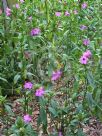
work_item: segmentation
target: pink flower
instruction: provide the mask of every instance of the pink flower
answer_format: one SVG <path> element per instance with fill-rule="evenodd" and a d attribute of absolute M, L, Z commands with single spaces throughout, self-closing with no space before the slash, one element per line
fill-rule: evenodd
<path fill-rule="evenodd" d="M 18 10 L 20 8 L 19 4 L 16 4 L 15 6 Z"/>
<path fill-rule="evenodd" d="M 20 0 L 21 3 L 25 2 L 23 1 L 25 0 Z"/>
<path fill-rule="evenodd" d="M 79 11 L 75 10 L 73 12 L 75 15 L 79 13 L 77 12 Z"/>
<path fill-rule="evenodd" d="M 61 16 L 61 12 L 55 12 L 55 14 L 57 17 Z"/>
<path fill-rule="evenodd" d="M 43 87 L 39 87 L 41 88 L 37 89 L 35 95 L 39 97 L 42 97 L 44 95 L 44 91 L 45 91 Z"/>
<path fill-rule="evenodd" d="M 40 33 L 40 29 L 39 28 L 35 28 L 31 30 L 31 36 L 35 36 L 39 34 Z"/>
<path fill-rule="evenodd" d="M 90 40 L 88 39 L 84 39 L 83 42 L 84 45 L 86 46 L 90 44 Z"/>
<path fill-rule="evenodd" d="M 80 59 L 80 63 L 83 64 L 87 64 L 89 59 L 92 55 L 91 51 L 90 50 L 86 50 L 86 52 L 84 52 Z"/>
<path fill-rule="evenodd" d="M 31 21 L 32 21 L 32 16 L 28 17 L 28 20 Z"/>
<path fill-rule="evenodd" d="M 25 82 L 24 87 L 26 89 L 32 89 L 33 85 L 31 82 Z"/>
<path fill-rule="evenodd" d="M 2 14 L 2 10 L 0 8 L 0 16 Z"/>
<path fill-rule="evenodd" d="M 57 80 L 61 77 L 62 73 L 60 70 L 56 70 L 58 71 L 53 71 L 51 79 L 53 81 Z"/>
<path fill-rule="evenodd" d="M 11 8 L 10 10 L 7 6 L 6 11 L 6 16 L 10 16 L 11 14 Z"/>
<path fill-rule="evenodd" d="M 59 131 L 58 136 L 63 136 L 61 131 Z"/>
<path fill-rule="evenodd" d="M 23 118 L 25 123 L 27 123 L 31 122 L 31 116 L 28 114 L 26 114 L 26 116 L 25 114 Z"/>
<path fill-rule="evenodd" d="M 87 4 L 86 2 L 85 2 L 81 5 L 82 9 L 86 9 L 88 5 Z"/>
<path fill-rule="evenodd" d="M 24 55 L 26 59 L 30 59 L 31 57 L 31 52 L 27 51 L 26 52 L 25 50 Z"/>
<path fill-rule="evenodd" d="M 83 56 L 87 58 L 89 58 L 93 55 L 92 54 L 90 50 L 87 50 L 87 51 L 83 53 Z"/>
<path fill-rule="evenodd" d="M 80 63 L 86 65 L 88 62 L 88 58 L 84 56 L 81 56 L 80 61 Z"/>
<path fill-rule="evenodd" d="M 70 14 L 67 10 L 65 13 L 65 16 L 70 16 Z"/>
<path fill-rule="evenodd" d="M 87 26 L 83 25 L 81 25 L 80 28 L 82 30 L 86 30 L 87 28 Z"/>

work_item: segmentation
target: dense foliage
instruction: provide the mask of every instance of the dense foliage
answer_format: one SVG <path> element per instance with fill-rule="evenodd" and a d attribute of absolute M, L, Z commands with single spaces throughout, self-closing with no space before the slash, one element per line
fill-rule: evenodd
<path fill-rule="evenodd" d="M 102 120 L 102 58 L 102 4 L 101 0 L 93 0 L 87 1 L 79 0 L 68 0 L 64 1 L 56 0 L 31 0 L 33 1 L 25 0 L 26 1 L 20 0 L 11 8 L 7 8 L 5 13 L 0 13 L 0 92 L 1 90 L 0 103 L 2 108 L 1 112 L 0 112 L 3 118 L 8 113 L 6 120 L 10 120 L 8 116 L 15 116 L 6 100 L 6 96 L 14 94 L 21 96 L 18 100 L 22 105 L 22 109 L 23 117 L 18 117 L 14 125 L 7 131 L 5 129 L 6 135 L 14 134 L 14 136 L 34 136 L 38 135 L 36 131 L 32 128 L 31 124 L 32 116 L 32 107 L 30 107 L 29 103 L 33 102 L 37 103 L 39 108 L 38 127 L 42 127 L 43 133 L 48 135 L 57 136 L 59 133 L 59 136 L 73 136 L 77 135 L 80 136 L 85 135 L 82 130 L 82 124 L 87 123 L 90 116 L 96 116 L 100 120 Z M 49 119 L 53 126 L 53 132 L 48 132 Z"/>

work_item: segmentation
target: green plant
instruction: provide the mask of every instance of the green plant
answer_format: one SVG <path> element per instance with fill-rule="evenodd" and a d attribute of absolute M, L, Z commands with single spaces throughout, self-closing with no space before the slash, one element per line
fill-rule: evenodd
<path fill-rule="evenodd" d="M 13 134 L 15 136 L 27 136 L 25 135 L 30 136 L 37 136 L 37 133 L 35 132 L 30 124 L 25 124 L 23 120 L 21 119 L 23 118 L 18 117 L 14 125 L 13 124 L 10 130 L 10 136 Z"/>
<path fill-rule="evenodd" d="M 11 9 L 8 9 L 9 14 L 4 15 L 3 13 L 0 17 L 1 21 L 0 36 L 1 34 L 0 58 L 1 56 L 0 65 L 0 89 L 4 95 L 9 94 L 19 94 L 20 98 L 18 101 L 21 102 L 21 106 L 23 110 L 23 114 L 28 114 L 32 115 L 33 107 L 29 107 L 31 102 L 37 104 L 39 112 L 38 121 L 38 127 L 42 129 L 44 134 L 51 135 L 57 135 L 60 133 L 63 135 L 79 135 L 77 136 L 84 135 L 82 128 L 82 124 L 88 123 L 89 117 L 93 115 L 102 121 L 102 98 L 101 100 L 102 92 L 102 75 L 102 40 L 101 35 L 102 29 L 101 25 L 102 19 L 101 14 L 101 7 L 102 3 L 101 0 L 94 1 L 80 0 L 55 1 L 51 0 L 44 0 L 40 1 L 36 0 L 34 1 L 26 1 L 22 2 L 18 1 L 16 3 L 20 5 L 14 5 Z M 12 135 L 17 130 L 17 135 L 27 135 L 29 129 L 25 129 L 30 125 L 28 123 L 26 126 L 20 117 L 12 128 Z M 28 88 L 24 87 L 25 83 L 33 83 L 33 87 Z M 53 126 L 52 132 L 48 132 L 49 124 Z M 21 127 L 18 127 L 19 122 L 21 122 Z M 2 96 L 2 102 L 6 98 Z M 1 103 L 4 105 L 4 102 Z"/>

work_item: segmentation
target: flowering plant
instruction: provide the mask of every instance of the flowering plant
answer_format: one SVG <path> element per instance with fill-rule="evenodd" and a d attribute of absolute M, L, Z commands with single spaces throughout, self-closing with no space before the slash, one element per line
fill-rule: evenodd
<path fill-rule="evenodd" d="M 0 34 L 1 38 L 0 43 L 0 90 L 3 95 L 19 95 L 20 98 L 16 100 L 21 104 L 21 111 L 20 118 L 18 118 L 8 131 L 9 134 L 23 135 L 25 136 L 30 134 L 29 130 L 32 131 L 32 136 L 36 133 L 32 129 L 32 121 L 36 121 L 36 126 L 34 130 L 38 131 L 37 135 L 41 135 L 40 130 L 41 129 L 43 134 L 50 135 L 70 136 L 79 135 L 77 136 L 84 135 L 83 128 L 83 124 L 89 123 L 88 122 L 89 117 L 93 115 L 101 120 L 102 104 L 101 99 L 102 91 L 101 93 L 102 83 L 102 54 L 101 23 L 102 21 L 100 9 L 101 9 L 101 0 L 94 1 L 72 0 L 65 1 L 55 0 L 56 1 L 42 0 L 43 1 L 35 0 L 27 1 L 22 0 L 18 0 L 13 6 L 7 7 L 5 13 L 0 12 Z M 37 108 L 38 113 L 37 116 L 37 120 L 33 120 L 33 116 Z"/>

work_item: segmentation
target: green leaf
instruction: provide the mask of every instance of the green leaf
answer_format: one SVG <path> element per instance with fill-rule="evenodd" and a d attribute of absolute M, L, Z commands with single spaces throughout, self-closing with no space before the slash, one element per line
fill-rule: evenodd
<path fill-rule="evenodd" d="M 44 98 L 39 98 L 40 105 L 41 107 L 45 107 L 46 102 Z"/>
<path fill-rule="evenodd" d="M 21 61 L 20 63 L 19 61 L 18 66 L 21 70 L 23 66 Z"/>
<path fill-rule="evenodd" d="M 52 99 L 51 102 L 51 106 L 56 109 L 58 106 L 57 102 L 56 101 Z"/>
<path fill-rule="evenodd" d="M 96 87 L 94 79 L 92 72 L 89 71 L 87 74 L 87 78 L 90 85 L 94 88 Z"/>
<path fill-rule="evenodd" d="M 37 121 L 37 125 L 40 126 L 41 122 L 41 119 L 39 114 Z"/>
<path fill-rule="evenodd" d="M 5 104 L 4 107 L 5 105 L 5 109 L 8 114 L 12 116 L 14 116 L 14 112 L 13 114 L 12 110 L 10 106 Z"/>
<path fill-rule="evenodd" d="M 76 110 L 77 113 L 81 113 L 83 109 L 83 105 L 81 104 L 79 104 Z"/>
<path fill-rule="evenodd" d="M 14 78 L 14 84 L 18 83 L 17 82 L 21 77 L 22 76 L 17 74 Z"/>
<path fill-rule="evenodd" d="M 24 122 L 21 117 L 18 117 L 16 121 L 16 124 L 17 128 L 21 128 L 24 127 Z"/>
<path fill-rule="evenodd" d="M 5 82 L 9 82 L 4 78 L 0 77 L 0 81 L 1 80 Z"/>
<path fill-rule="evenodd" d="M 28 124 L 26 128 L 26 134 L 30 136 L 38 136 L 36 132 L 35 132 L 30 124 Z"/>
<path fill-rule="evenodd" d="M 101 101 L 101 96 L 102 90 L 100 89 L 99 89 L 96 91 L 95 102 L 98 103 Z"/>
<path fill-rule="evenodd" d="M 88 103 L 88 104 L 91 109 L 94 105 L 94 101 L 91 93 L 88 92 L 86 95 L 86 96 Z"/>
<path fill-rule="evenodd" d="M 47 124 L 47 115 L 45 109 L 42 107 L 41 106 L 40 113 L 41 122 L 45 125 Z"/>
<path fill-rule="evenodd" d="M 30 72 L 27 72 L 27 75 L 30 76 L 34 76 L 34 74 Z"/>
<path fill-rule="evenodd" d="M 78 129 L 78 136 L 86 136 L 82 130 L 83 129 Z"/>
<path fill-rule="evenodd" d="M 57 111 L 53 108 L 51 107 L 47 108 L 50 110 L 48 111 L 52 113 L 51 114 L 55 117 L 59 116 L 58 115 Z"/>

